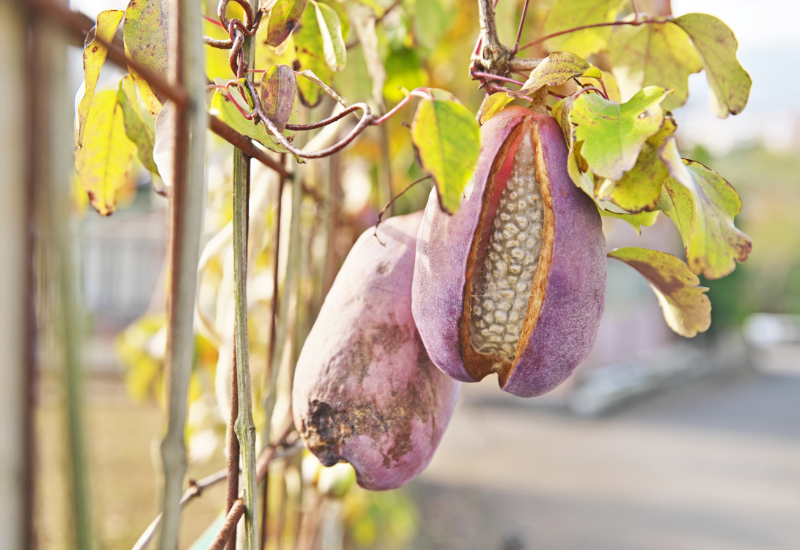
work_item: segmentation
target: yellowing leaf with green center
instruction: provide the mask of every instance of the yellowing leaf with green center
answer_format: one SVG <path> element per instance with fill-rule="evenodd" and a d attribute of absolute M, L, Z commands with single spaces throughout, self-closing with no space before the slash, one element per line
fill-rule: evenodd
<path fill-rule="evenodd" d="M 659 210 L 664 212 L 673 222 L 679 231 L 688 257 L 688 247 L 692 237 L 694 218 L 694 198 L 691 192 L 685 187 L 672 178 L 667 178 L 663 183 L 662 190 L 657 207 Z"/>
<path fill-rule="evenodd" d="M 607 256 L 624 262 L 638 271 L 650 284 L 658 299 L 668 326 L 677 333 L 685 337 L 694 337 L 697 333 L 707 331 L 711 322 L 711 302 L 704 293 L 709 289 L 698 286 L 700 281 L 679 258 L 663 252 L 635 247 L 612 250 Z"/>
<path fill-rule="evenodd" d="M 433 177 L 442 209 L 452 214 L 458 210 L 465 187 L 474 172 L 480 150 L 480 132 L 478 124 L 471 112 L 458 102 L 444 99 L 424 100 L 420 101 L 411 129 L 411 137 L 423 169 Z"/>
<path fill-rule="evenodd" d="M 245 113 L 250 114 L 252 107 L 252 101 L 249 96 L 249 92 L 245 89 L 246 99 L 241 93 L 237 85 L 231 85 L 226 91 L 236 103 L 235 106 L 223 90 L 217 90 L 212 98 L 211 105 L 212 113 L 235 130 L 240 133 L 256 140 L 269 149 L 278 152 L 287 152 L 284 146 L 274 139 L 263 123 L 256 124 L 245 118 L 236 106 L 237 104 Z M 228 82 L 217 78 L 216 85 L 224 85 Z"/>
<path fill-rule="evenodd" d="M 130 75 L 124 75 L 120 81 L 117 93 L 117 101 L 122 110 L 126 134 L 131 141 L 136 144 L 138 157 L 143 166 L 151 172 L 158 174 L 158 169 L 153 158 L 154 139 L 150 130 L 141 118 L 137 106 L 137 96 L 133 81 Z"/>
<path fill-rule="evenodd" d="M 703 64 L 685 32 L 670 22 L 662 24 L 647 24 L 639 26 L 617 26 L 611 35 L 607 50 L 613 73 L 619 83 L 623 97 L 628 98 L 644 87 L 653 85 L 674 89 L 673 93 L 663 101 L 662 107 L 668 110 L 676 108 L 684 104 L 688 96 L 688 75 L 702 71 Z"/>
<path fill-rule="evenodd" d="M 92 206 L 102 215 L 106 216 L 112 214 L 116 208 L 115 196 L 116 190 L 124 184 L 129 172 L 133 155 L 137 146 L 127 138 L 122 108 L 117 104 L 117 90 L 109 90 L 95 94 L 86 124 L 83 146 L 76 154 L 76 168 L 82 186 L 89 196 Z"/>
<path fill-rule="evenodd" d="M 643 146 L 636 163 L 632 169 L 624 174 L 622 178 L 616 181 L 605 180 L 596 192 L 600 200 L 610 200 L 628 213 L 636 213 L 655 210 L 660 196 L 663 182 L 669 175 L 667 167 L 661 160 L 659 154 L 665 145 L 667 138 L 675 132 L 677 125 L 671 117 L 666 117 L 664 124 L 657 134 L 648 138 Z"/>
<path fill-rule="evenodd" d="M 616 218 L 626 222 L 635 230 L 638 235 L 641 235 L 641 226 L 651 227 L 657 220 L 659 211 L 649 212 L 643 212 L 636 214 L 629 214 L 618 212 L 613 209 L 616 205 L 606 201 L 600 201 L 598 204 L 598 209 L 602 217 Z"/>
<path fill-rule="evenodd" d="M 96 24 L 87 35 L 83 52 L 84 94 L 79 103 L 77 111 L 78 117 L 78 147 L 82 146 L 82 141 L 87 119 L 97 83 L 101 70 L 107 55 L 107 48 L 98 42 L 97 38 L 102 39 L 106 44 L 111 42 L 125 12 L 121 10 L 106 10 L 97 15 Z"/>
<path fill-rule="evenodd" d="M 285 41 L 289 36 L 301 18 L 305 10 L 307 0 L 278 0 L 271 9 L 269 15 L 269 20 L 267 24 L 266 44 L 276 47 Z"/>
<path fill-rule="evenodd" d="M 613 22 L 622 8 L 628 4 L 628 0 L 555 0 L 545 21 L 543 34 L 548 35 L 574 28 L 599 23 Z M 572 52 L 581 57 L 585 58 L 603 49 L 607 43 L 612 27 L 595 27 L 565 34 L 546 40 L 545 45 L 549 51 L 559 50 Z"/>
<path fill-rule="evenodd" d="M 690 37 L 701 58 L 706 71 L 707 79 L 712 92 L 710 101 L 713 112 L 720 118 L 725 118 L 730 114 L 738 114 L 745 108 L 749 95 L 752 81 L 749 75 L 742 67 L 735 56 L 739 45 L 732 31 L 719 19 L 710 15 L 694 13 L 684 15 L 674 20 L 674 23 L 684 30 Z"/>
<path fill-rule="evenodd" d="M 683 237 L 688 263 L 693 272 L 701 274 L 710 279 L 716 279 L 726 276 L 735 269 L 735 260 L 742 262 L 747 259 L 752 248 L 752 242 L 749 237 L 735 227 L 733 219 L 740 212 L 742 203 L 734 188 L 720 175 L 697 162 L 680 158 L 675 141 L 671 137 L 662 150 L 661 157 L 669 169 L 671 177 L 664 181 L 667 193 L 660 203 L 667 215 L 674 220 Z M 689 200 L 678 186 L 683 186 L 694 200 Z M 687 240 L 689 226 L 691 228 L 690 239 Z"/>
<path fill-rule="evenodd" d="M 129 57 L 166 81 L 168 77 L 169 32 L 173 22 L 172 3 L 165 0 L 131 0 L 126 10 L 123 31 L 126 52 Z M 145 80 L 137 73 L 129 69 L 148 111 L 155 117 L 167 99 L 151 89 Z"/>
<path fill-rule="evenodd" d="M 540 62 L 532 72 L 522 88 L 513 92 L 508 92 L 509 97 L 520 98 L 531 95 L 544 86 L 558 86 L 565 83 L 571 78 L 585 75 L 598 78 L 602 76 L 601 70 L 591 66 L 582 58 L 570 52 L 554 52 Z"/>
<path fill-rule="evenodd" d="M 659 105 L 670 91 L 653 86 L 640 91 L 626 103 L 618 104 L 595 94 L 583 94 L 576 100 L 570 115 L 570 121 L 575 126 L 574 139 L 578 141 L 585 141 L 581 154 L 588 163 L 592 172 L 600 177 L 612 180 L 619 180 L 625 172 L 633 167 L 646 139 L 658 132 L 664 122 L 664 111 Z"/>
<path fill-rule="evenodd" d="M 324 47 L 322 38 L 319 31 L 315 10 L 306 10 L 301 19 L 300 25 L 293 34 L 298 66 L 298 71 L 310 70 L 320 79 L 325 82 L 331 83 L 335 72 L 327 64 L 323 53 Z M 322 95 L 320 88 L 311 81 L 304 79 L 299 79 L 297 83 L 301 101 L 307 106 L 311 107 L 315 106 L 320 102 Z"/>
<path fill-rule="evenodd" d="M 514 100 L 514 98 L 508 96 L 508 94 L 504 92 L 497 92 L 487 97 L 484 101 L 481 107 L 480 124 L 484 124 L 492 117 L 498 113 Z"/>
<path fill-rule="evenodd" d="M 333 8 L 326 4 L 312 0 L 314 5 L 321 38 L 322 38 L 324 58 L 328 66 L 334 71 L 340 71 L 346 66 L 346 48 L 344 42 L 340 20 L 336 12 Z"/>

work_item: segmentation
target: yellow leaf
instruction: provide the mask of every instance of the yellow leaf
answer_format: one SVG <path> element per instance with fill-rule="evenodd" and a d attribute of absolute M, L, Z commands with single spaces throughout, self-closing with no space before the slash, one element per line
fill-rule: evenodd
<path fill-rule="evenodd" d="M 83 147 L 76 154 L 76 166 L 81 184 L 88 195 L 92 206 L 102 215 L 111 215 L 116 207 L 116 191 L 126 180 L 136 148 L 126 135 L 123 112 L 117 101 L 117 90 L 109 90 L 94 95 L 84 135 Z"/>

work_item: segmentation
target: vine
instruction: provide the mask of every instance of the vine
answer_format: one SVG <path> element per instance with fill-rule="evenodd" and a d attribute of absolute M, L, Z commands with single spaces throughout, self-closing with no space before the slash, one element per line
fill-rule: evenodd
<path fill-rule="evenodd" d="M 172 208 L 171 271 L 166 372 L 170 381 L 169 426 L 162 448 L 165 480 L 161 549 L 176 547 L 181 507 L 208 486 L 227 478 L 225 521 L 214 538 L 213 548 L 234 547 L 236 523 L 244 515 L 246 549 L 262 548 L 268 536 L 265 495 L 260 537 L 258 526 L 258 484 L 265 481 L 269 463 L 301 448 L 291 426 L 273 443 L 279 375 L 291 338 L 292 301 L 300 303 L 302 257 L 301 208 L 304 194 L 321 203 L 332 199 L 305 185 L 303 159 L 321 159 L 341 153 L 370 127 L 380 127 L 417 99 L 409 135 L 423 175 L 388 200 L 377 215 L 374 233 L 396 200 L 421 181 L 432 180 L 440 209 L 449 214 L 457 213 L 474 175 L 481 149 L 480 127 L 516 100 L 540 114 L 550 111 L 560 126 L 568 149 L 568 173 L 574 184 L 590 198 L 602 216 L 622 218 L 639 231 L 663 212 L 680 227 L 688 262 L 653 251 L 626 248 L 608 255 L 638 269 L 656 289 L 670 327 L 687 338 L 709 327 L 710 306 L 695 275 L 722 278 L 748 257 L 752 242 L 732 224 L 742 205 L 737 194 L 719 174 L 700 164 L 680 157 L 674 135 L 678 126 L 670 110 L 684 102 L 687 75 L 704 69 L 709 75 L 717 115 L 737 114 L 746 106 L 751 81 L 736 59 L 736 40 L 724 24 L 704 14 L 654 18 L 640 12 L 635 0 L 626 11 L 602 0 L 599 20 L 573 22 L 568 0 L 556 0 L 545 24 L 557 28 L 521 45 L 530 1 L 524 0 L 512 47 L 500 42 L 493 0 L 478 0 L 480 29 L 469 63 L 469 74 L 487 94 L 477 118 L 448 91 L 422 85 L 409 91 L 388 111 L 381 98 L 351 104 L 328 83 L 332 74 L 344 68 L 348 53 L 358 42 L 345 42 L 341 14 L 326 2 L 278 0 L 259 6 L 257 1 L 233 0 L 244 15 L 228 19 L 229 0 L 219 0 L 216 19 L 202 16 L 227 34 L 226 39 L 202 36 L 199 10 L 181 0 L 178 20 L 170 22 L 167 12 L 145 13 L 133 1 L 126 11 L 108 10 L 87 35 L 84 57 L 85 84 L 78 106 L 76 168 L 93 206 L 104 216 L 115 212 L 116 177 L 127 173 L 136 153 L 155 181 L 162 180 Z M 193 336 L 192 332 L 203 185 L 191 190 L 187 182 L 203 182 L 204 126 L 233 145 L 232 235 L 235 312 L 227 472 L 195 484 L 180 498 L 186 467 L 184 439 Z M 264 420 L 261 455 L 257 457 L 249 356 L 247 287 L 251 157 L 273 171 L 278 179 L 272 255 L 270 326 L 262 393 Z M 637 62 L 626 57 L 632 43 L 658 60 L 664 49 L 688 52 L 667 71 L 641 77 L 635 92 L 622 96 L 613 69 Z M 296 47 L 296 63 L 255 67 L 255 38 L 265 34 L 265 43 L 277 51 L 290 41 L 309 40 L 315 47 Z M 283 182 L 291 182 L 291 218 L 284 286 L 279 295 L 279 247 Z M 229 79 L 218 77 L 208 85 L 202 70 L 201 44 L 228 52 Z M 115 92 L 94 91 L 105 57 L 131 72 Z M 38 1 L 33 8 L 82 36 L 86 30 L 72 11 Z M 555 50 L 541 59 L 517 57 L 521 50 L 587 35 L 576 52 Z M 338 106 L 330 115 L 309 123 L 307 110 L 327 94 Z M 125 146 L 119 157 L 112 159 L 102 135 L 116 135 Z M 372 30 L 403 3 L 396 0 L 369 20 Z M 660 33 L 657 45 L 637 43 L 641 29 Z M 146 549 L 161 520 L 157 518 L 135 546 Z M 298 133 L 322 129 L 326 139 L 296 140 Z M 659 282 L 672 277 L 687 281 L 679 293 Z M 124 50 L 111 40 L 123 19 Z M 373 54 L 371 71 L 380 97 L 381 85 Z M 609 36 L 589 35 L 585 31 L 609 28 Z M 385 133 L 381 143 L 385 166 L 389 159 Z M 177 40 L 170 39 L 169 24 L 177 25 Z M 308 516 L 303 523 L 308 529 L 319 519 Z M 602 50 L 615 64 L 593 56 Z M 148 114 L 154 119 L 154 131 L 144 122 Z M 351 128 L 337 132 L 344 120 Z M 140 36 L 148 35 L 147 49 Z"/>

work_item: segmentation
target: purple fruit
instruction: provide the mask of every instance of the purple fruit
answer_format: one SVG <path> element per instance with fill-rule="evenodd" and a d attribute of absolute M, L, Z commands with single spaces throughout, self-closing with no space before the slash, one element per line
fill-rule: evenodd
<path fill-rule="evenodd" d="M 600 217 L 593 201 L 572 183 L 567 171 L 568 151 L 556 119 L 519 107 L 509 107 L 490 119 L 482 128 L 482 149 L 473 184 L 457 213 L 451 216 L 441 211 L 435 192 L 431 193 L 419 231 L 411 310 L 432 362 L 455 379 L 467 382 L 479 381 L 492 372 L 497 372 L 502 390 L 525 398 L 545 393 L 564 381 L 592 349 L 604 307 L 606 274 L 606 250 Z"/>
<path fill-rule="evenodd" d="M 416 235 L 423 215 L 419 213 L 392 218 L 380 225 L 378 233 L 384 247 L 368 229 L 356 242 L 336 278 L 298 360 L 293 389 L 293 410 L 295 423 L 308 448 L 326 466 L 348 461 L 355 468 L 358 484 L 367 489 L 382 490 L 400 487 L 418 475 L 429 463 L 454 410 L 460 384 L 442 373 L 431 363 L 413 320 L 411 309 L 411 287 L 414 268 Z"/>

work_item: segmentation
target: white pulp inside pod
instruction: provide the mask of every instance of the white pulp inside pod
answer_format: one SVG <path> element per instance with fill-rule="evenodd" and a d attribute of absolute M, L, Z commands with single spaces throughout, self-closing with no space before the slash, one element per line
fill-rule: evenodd
<path fill-rule="evenodd" d="M 495 356 L 508 361 L 513 360 L 526 313 L 542 249 L 543 204 L 540 186 L 535 173 L 535 153 L 530 133 L 526 131 L 516 151 L 511 172 L 500 196 L 499 205 L 493 220 L 484 221 L 492 224 L 484 264 L 476 276 L 472 291 L 470 319 L 470 339 L 475 350 L 482 354 Z"/>

